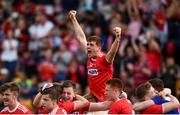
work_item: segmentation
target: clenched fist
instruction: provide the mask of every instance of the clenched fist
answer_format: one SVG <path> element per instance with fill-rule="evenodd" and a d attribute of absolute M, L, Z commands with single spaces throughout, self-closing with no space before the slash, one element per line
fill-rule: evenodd
<path fill-rule="evenodd" d="M 116 27 L 112 29 L 114 30 L 113 31 L 116 37 L 116 38 L 120 39 L 121 32 L 121 28 L 120 27 Z"/>
<path fill-rule="evenodd" d="M 78 13 L 74 10 L 71 10 L 69 13 L 69 18 L 72 19 L 76 17 L 76 13 Z"/>

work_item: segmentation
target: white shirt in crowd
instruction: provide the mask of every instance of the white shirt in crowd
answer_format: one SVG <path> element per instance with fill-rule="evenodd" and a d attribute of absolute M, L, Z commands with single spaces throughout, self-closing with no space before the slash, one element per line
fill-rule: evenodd
<path fill-rule="evenodd" d="M 4 61 L 16 61 L 18 58 L 18 51 L 17 53 L 18 48 L 18 44 L 19 44 L 17 40 L 16 39 L 12 39 L 8 40 L 10 39 L 5 39 L 3 42 L 2 47 L 3 51 L 2 49 L 1 60 Z"/>

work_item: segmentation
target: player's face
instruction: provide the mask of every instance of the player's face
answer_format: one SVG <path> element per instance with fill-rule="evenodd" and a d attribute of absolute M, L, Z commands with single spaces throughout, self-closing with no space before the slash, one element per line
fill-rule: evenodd
<path fill-rule="evenodd" d="M 151 88 L 149 90 L 147 95 L 150 99 L 157 95 L 157 91 L 151 86 Z"/>
<path fill-rule="evenodd" d="M 101 48 L 97 46 L 96 42 L 92 41 L 91 42 L 87 42 L 87 53 L 89 58 L 96 57 L 97 53 L 100 49 Z"/>
<path fill-rule="evenodd" d="M 74 96 L 75 98 L 75 93 L 73 87 L 66 87 L 68 88 L 63 88 L 63 91 L 62 96 L 65 101 L 73 101 Z"/>
<path fill-rule="evenodd" d="M 43 109 L 47 111 L 51 111 L 53 109 L 53 105 L 55 102 L 50 98 L 48 94 L 46 95 L 42 95 L 42 97 L 41 104 Z"/>
<path fill-rule="evenodd" d="M 14 94 L 16 93 L 14 93 L 8 89 L 9 90 L 7 90 L 2 93 L 3 97 L 2 95 L 4 106 L 11 106 L 13 103 L 14 105 L 14 103 L 17 98 L 18 97 Z"/>
<path fill-rule="evenodd" d="M 106 85 L 105 91 L 105 95 L 106 95 L 109 101 L 113 101 L 115 94 L 114 90 L 113 89 L 110 85 Z"/>

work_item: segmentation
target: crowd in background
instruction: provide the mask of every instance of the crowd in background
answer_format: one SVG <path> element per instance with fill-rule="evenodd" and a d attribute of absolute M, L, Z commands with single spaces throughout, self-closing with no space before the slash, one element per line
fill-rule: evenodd
<path fill-rule="evenodd" d="M 9 81 L 15 81 L 21 86 L 20 101 L 31 109 L 32 107 L 32 100 L 44 82 L 50 82 L 67 80 L 71 80 L 78 85 L 78 94 L 84 95 L 88 90 L 86 65 L 87 59 L 87 55 L 81 48 L 75 37 L 71 23 L 68 18 L 68 12 L 73 9 L 78 11 L 77 17 L 81 25 L 87 36 L 94 35 L 100 36 L 103 42 L 103 50 L 104 52 L 108 51 L 114 39 L 111 29 L 117 25 L 122 28 L 122 35 L 119 50 L 114 62 L 114 73 L 113 77 L 119 78 L 124 82 L 125 86 L 124 90 L 128 93 L 128 98 L 133 102 L 137 101 L 134 95 L 135 88 L 140 84 L 144 83 L 152 78 L 161 78 L 166 86 L 172 90 L 172 94 L 177 96 L 180 100 L 180 80 L 179 67 L 180 61 L 177 59 L 180 57 L 178 53 L 179 49 L 180 27 L 180 1 L 176 0 L 81 0 L 1 0 L 0 3 L 0 83 L 2 84 Z"/>

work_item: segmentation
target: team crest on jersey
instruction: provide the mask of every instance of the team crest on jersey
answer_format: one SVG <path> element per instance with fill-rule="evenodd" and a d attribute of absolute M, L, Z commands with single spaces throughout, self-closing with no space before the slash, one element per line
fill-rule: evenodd
<path fill-rule="evenodd" d="M 98 75 L 98 70 L 96 69 L 88 69 L 88 74 L 91 75 L 95 76 Z"/>

